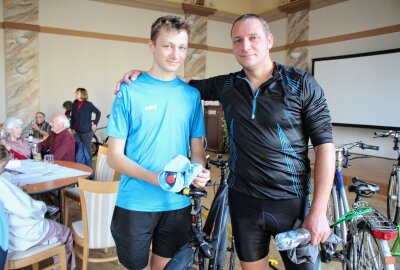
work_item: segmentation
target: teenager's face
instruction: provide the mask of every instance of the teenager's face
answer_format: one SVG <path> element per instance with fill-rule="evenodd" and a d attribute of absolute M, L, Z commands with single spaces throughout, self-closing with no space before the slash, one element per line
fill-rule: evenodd
<path fill-rule="evenodd" d="M 273 42 L 272 34 L 267 35 L 262 24 L 257 18 L 252 18 L 237 22 L 233 27 L 231 36 L 233 47 L 234 54 L 236 59 L 240 65 L 247 69 L 253 70 L 263 65 L 267 61 L 269 61 L 269 50 L 272 46 Z"/>
<path fill-rule="evenodd" d="M 159 33 L 155 43 L 151 42 L 150 45 L 150 49 L 154 56 L 154 67 L 160 72 L 175 73 L 179 67 L 183 64 L 187 53 L 188 40 L 188 36 L 187 32 L 183 30 L 181 31 L 172 30 L 168 31 L 162 28 Z"/>

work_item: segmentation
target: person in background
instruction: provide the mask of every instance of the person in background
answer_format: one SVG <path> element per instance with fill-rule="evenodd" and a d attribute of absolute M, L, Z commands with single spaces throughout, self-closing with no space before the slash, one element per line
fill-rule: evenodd
<path fill-rule="evenodd" d="M 184 19 L 174 16 L 159 17 L 152 25 L 151 30 L 150 50 L 153 55 L 153 64 L 150 70 L 142 74 L 137 81 L 129 86 L 125 84 L 115 99 L 107 129 L 109 139 L 108 164 L 121 174 L 121 181 L 111 226 L 111 231 L 115 241 L 120 262 L 127 268 L 133 270 L 144 269 L 148 266 L 150 247 L 152 252 L 150 266 L 151 270 L 162 270 L 179 248 L 190 240 L 191 216 L 191 203 L 188 197 L 161 189 L 159 182 L 159 174 L 167 163 L 178 155 L 188 157 L 190 147 L 192 162 L 198 163 L 199 173 L 195 172 L 193 184 L 201 188 L 205 186 L 210 174 L 204 167 L 206 162 L 202 139 L 205 134 L 203 116 L 199 92 L 180 80 L 176 73 L 178 68 L 183 64 L 187 53 L 189 25 Z"/>
<path fill-rule="evenodd" d="M 323 243 L 331 233 L 326 216 L 327 206 L 334 177 L 335 159 L 331 120 L 323 91 L 312 75 L 303 70 L 277 63 L 271 59 L 270 50 L 273 45 L 273 36 L 266 21 L 256 14 L 245 14 L 236 19 L 231 30 L 231 37 L 234 56 L 243 69 L 240 71 L 203 80 L 192 80 L 188 83 L 199 90 L 203 100 L 218 100 L 223 105 L 230 138 L 230 149 L 229 202 L 233 234 L 242 269 L 247 270 L 263 270 L 268 268 L 266 257 L 269 251 L 270 238 L 281 232 L 290 230 L 297 219 L 302 220 L 302 226 L 311 232 L 311 245 Z M 319 269 L 319 260 L 314 264 L 308 262 L 296 265 L 288 257 L 287 252 L 280 252 L 287 269 Z M 309 199 L 312 189 L 310 161 L 308 157 L 308 145 L 310 139 L 315 153 L 313 200 L 311 206 Z M 125 76 L 125 81 L 129 78 L 137 72 L 130 71 Z"/>
<path fill-rule="evenodd" d="M 93 130 L 96 129 L 98 123 L 100 119 L 101 113 L 92 103 L 88 101 L 88 93 L 86 89 L 82 88 L 78 88 L 75 92 L 75 100 L 72 105 L 71 122 L 71 127 L 74 132 L 75 130 L 75 141 L 83 143 L 91 158 L 92 158 L 91 147 L 91 143 L 93 136 Z M 92 124 L 92 114 L 95 114 L 95 118 Z"/>
<path fill-rule="evenodd" d="M 8 220 L 8 236 L 9 240 L 8 247 L 9 252 L 26 250 L 36 245 L 43 244 L 50 244 L 60 242 L 66 245 L 66 256 L 69 268 L 73 270 L 76 266 L 75 261 L 75 255 L 73 251 L 73 238 L 71 230 L 67 227 L 55 221 L 43 218 L 47 210 L 45 203 L 41 201 L 34 200 L 22 190 L 0 175 L 0 204 L 4 206 L 3 210 Z M 9 154 L 7 150 L 4 146 L 0 145 L 0 173 L 2 173 L 9 160 Z"/>
<path fill-rule="evenodd" d="M 49 136 L 50 132 L 50 127 L 49 123 L 45 121 L 45 114 L 42 112 L 37 112 L 35 116 L 35 122 L 36 123 L 32 124 L 33 133 L 33 137 L 37 138 L 41 138 Z"/>
<path fill-rule="evenodd" d="M 72 106 L 73 102 L 72 104 L 72 101 L 68 100 L 63 103 L 63 107 L 65 110 L 65 114 L 69 120 L 71 118 Z"/>
<path fill-rule="evenodd" d="M 75 161 L 75 142 L 74 138 L 69 129 L 70 123 L 67 117 L 63 114 L 55 114 L 52 119 L 50 123 L 51 128 L 51 132 L 49 136 L 43 141 L 38 144 L 38 153 L 41 153 L 44 148 L 48 149 L 49 153 L 54 156 L 54 160 Z"/>
<path fill-rule="evenodd" d="M 7 135 L 5 138 L 0 138 L 0 144 L 4 146 L 12 155 L 13 153 L 14 158 L 22 160 L 27 159 L 31 157 L 31 147 L 27 140 L 21 137 L 22 131 L 23 122 L 20 118 L 14 117 L 8 117 L 5 122 L 5 128 Z"/>

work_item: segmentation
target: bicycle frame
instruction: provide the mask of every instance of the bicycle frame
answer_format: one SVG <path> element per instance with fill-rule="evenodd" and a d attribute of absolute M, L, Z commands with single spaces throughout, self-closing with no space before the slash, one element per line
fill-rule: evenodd
<path fill-rule="evenodd" d="M 207 196 L 207 191 L 194 188 L 182 190 L 182 194 L 191 197 L 193 205 L 192 212 L 192 227 L 193 237 L 190 243 L 181 248 L 164 269 L 178 270 L 191 269 L 191 263 L 187 265 L 185 260 L 183 264 L 178 261 L 180 256 L 186 259 L 190 256 L 189 261 L 197 265 L 199 270 L 211 270 L 224 269 L 227 249 L 227 234 L 226 230 L 229 214 L 227 192 L 228 194 L 227 174 L 228 166 L 228 162 L 222 160 L 222 155 L 218 155 L 218 161 L 208 161 L 221 169 L 221 180 L 203 228 L 201 198 Z M 234 241 L 232 236 L 232 246 L 229 251 L 231 252 L 230 265 L 229 270 L 234 270 L 235 256 Z M 208 268 L 207 266 L 208 259 Z"/>
<path fill-rule="evenodd" d="M 359 246 L 359 229 L 358 225 L 360 221 L 365 220 L 367 228 L 370 228 L 379 248 L 385 259 L 383 268 L 388 269 L 392 268 L 391 264 L 387 268 L 386 263 L 392 262 L 393 258 L 387 244 L 386 240 L 393 238 L 393 230 L 383 231 L 376 229 L 382 224 L 386 225 L 386 218 L 373 208 L 369 207 L 367 202 L 363 201 L 359 201 L 359 193 L 351 210 L 350 210 L 343 180 L 342 167 L 349 168 L 348 159 L 349 155 L 348 149 L 355 146 L 359 146 L 364 149 L 376 149 L 376 147 L 365 145 L 360 142 L 352 143 L 350 148 L 344 147 L 336 148 L 336 169 L 334 183 L 332 190 L 332 198 L 334 209 L 334 222 L 331 226 L 334 230 L 335 234 L 339 236 L 343 239 L 341 253 L 338 254 L 341 261 L 346 264 L 349 269 L 354 269 L 358 264 L 359 256 L 356 251 L 361 248 Z"/>
<path fill-rule="evenodd" d="M 397 160 L 397 164 L 393 164 L 389 182 L 387 197 L 387 217 L 395 223 L 400 223 L 400 181 L 400 143 L 399 139 L 400 135 L 400 131 L 392 131 L 390 130 L 386 132 L 375 132 L 376 137 L 373 138 L 382 137 L 388 137 L 393 138 L 394 145 L 392 150 L 396 151 L 398 157 Z"/>

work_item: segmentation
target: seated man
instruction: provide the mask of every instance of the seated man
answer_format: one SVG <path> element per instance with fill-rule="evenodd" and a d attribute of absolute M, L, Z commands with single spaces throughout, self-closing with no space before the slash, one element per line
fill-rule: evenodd
<path fill-rule="evenodd" d="M 36 138 L 41 138 L 49 136 L 50 132 L 50 127 L 49 123 L 45 121 L 45 114 L 42 112 L 37 112 L 35 116 L 35 122 L 33 125 L 32 123 L 33 135 Z"/>
<path fill-rule="evenodd" d="M 19 188 L 0 175 L 0 204 L 4 206 L 3 211 L 6 215 L 6 219 L 8 219 L 8 251 L 23 251 L 39 244 L 48 244 L 60 242 L 66 245 L 66 256 L 68 265 L 70 269 L 74 269 L 76 265 L 75 262 L 75 256 L 73 250 L 73 239 L 71 230 L 67 227 L 55 221 L 45 219 L 44 215 L 47 210 L 46 206 L 43 202 L 34 200 Z M 0 144 L 0 173 L 3 173 L 4 169 L 9 159 L 9 154 L 5 147 Z"/>
<path fill-rule="evenodd" d="M 75 141 L 73 136 L 69 130 L 70 123 L 67 117 L 63 114 L 55 114 L 52 119 L 50 124 L 51 128 L 51 132 L 49 136 L 42 142 L 38 144 L 38 152 L 41 153 L 44 148 L 48 149 L 49 153 L 50 154 L 54 155 L 54 160 L 75 161 Z"/>

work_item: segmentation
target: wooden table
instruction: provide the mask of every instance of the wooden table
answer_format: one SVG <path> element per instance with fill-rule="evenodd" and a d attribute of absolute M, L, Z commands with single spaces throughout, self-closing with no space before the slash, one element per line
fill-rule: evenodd
<path fill-rule="evenodd" d="M 87 173 L 80 176 L 69 177 L 57 179 L 55 180 L 44 182 L 33 184 L 28 184 L 23 187 L 26 192 L 31 195 L 46 193 L 47 192 L 59 190 L 68 187 L 76 185 L 79 177 L 83 177 L 85 178 L 91 175 L 93 171 L 91 167 L 79 163 L 67 161 L 57 161 L 57 159 L 54 163 L 62 166 L 83 171 Z"/>
<path fill-rule="evenodd" d="M 93 171 L 91 167 L 79 163 L 67 161 L 58 161 L 54 161 L 55 164 L 70 168 L 80 170 L 86 173 L 78 176 L 68 177 L 61 178 L 49 181 L 32 184 L 27 184 L 22 187 L 28 194 L 33 195 L 44 194 L 49 192 L 56 191 L 58 199 L 59 205 L 58 204 L 59 210 L 59 215 L 60 213 L 59 219 L 60 223 L 63 223 L 63 198 L 62 194 L 63 194 L 62 190 L 68 187 L 75 186 L 78 182 L 78 178 L 83 177 L 85 178 L 91 175 Z"/>

